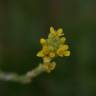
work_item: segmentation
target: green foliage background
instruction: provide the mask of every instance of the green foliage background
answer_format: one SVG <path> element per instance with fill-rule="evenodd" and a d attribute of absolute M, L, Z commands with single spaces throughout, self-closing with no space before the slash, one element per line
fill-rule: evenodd
<path fill-rule="evenodd" d="M 38 65 L 38 64 L 42 60 L 36 57 L 36 52 L 41 48 L 39 42 L 40 37 L 46 37 L 49 31 L 49 26 L 53 26 L 56 28 L 62 27 L 64 30 L 65 35 L 67 38 L 67 43 L 69 43 L 71 51 L 71 56 L 67 58 L 60 58 L 56 59 L 57 63 L 58 63 L 56 69 L 50 74 L 45 74 L 47 73 L 42 74 L 36 78 L 34 79 L 32 83 L 26 85 L 20 84 L 13 82 L 8 82 L 0 81 L 0 96 L 96 96 L 96 61 L 95 57 L 96 43 L 96 0 L 0 0 L 0 69 L 6 72 L 16 72 L 19 74 L 23 74 L 30 70 Z"/>

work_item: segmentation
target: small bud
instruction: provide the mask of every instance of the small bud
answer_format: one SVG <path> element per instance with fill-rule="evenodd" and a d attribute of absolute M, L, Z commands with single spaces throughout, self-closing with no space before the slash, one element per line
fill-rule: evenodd
<path fill-rule="evenodd" d="M 64 29 L 60 28 L 56 31 L 60 34 L 64 31 L 62 30 Z"/>
<path fill-rule="evenodd" d="M 42 45 L 46 44 L 46 41 L 43 37 L 42 39 L 41 37 L 40 42 Z"/>
<path fill-rule="evenodd" d="M 60 38 L 60 43 L 65 43 L 66 39 L 67 38 L 64 37 Z"/>
<path fill-rule="evenodd" d="M 43 57 L 44 55 L 42 50 L 38 52 L 37 55 L 39 57 Z"/>
<path fill-rule="evenodd" d="M 50 73 L 51 71 L 55 69 L 56 65 L 56 63 L 54 62 L 50 63 L 46 63 L 43 65 L 46 71 L 46 72 Z"/>
<path fill-rule="evenodd" d="M 70 47 L 66 44 L 67 45 L 60 45 L 60 49 L 61 48 L 64 50 L 68 50 L 69 48 Z"/>
<path fill-rule="evenodd" d="M 57 53 L 58 56 L 63 57 L 64 55 L 64 49 L 60 48 L 59 48 L 56 53 Z"/>
<path fill-rule="evenodd" d="M 64 54 L 64 56 L 70 56 L 70 51 L 65 51 Z"/>
<path fill-rule="evenodd" d="M 50 30 L 50 32 L 53 33 L 56 31 L 54 29 L 51 25 Z"/>

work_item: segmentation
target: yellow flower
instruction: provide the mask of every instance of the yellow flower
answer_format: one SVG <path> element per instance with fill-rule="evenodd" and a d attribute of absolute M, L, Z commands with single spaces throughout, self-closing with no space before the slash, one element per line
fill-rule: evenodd
<path fill-rule="evenodd" d="M 63 57 L 64 55 L 64 49 L 62 48 L 57 49 L 57 52 L 56 52 L 58 56 L 59 56 Z"/>
<path fill-rule="evenodd" d="M 46 40 L 43 38 L 42 39 L 41 37 L 40 42 L 42 45 L 47 44 Z"/>
<path fill-rule="evenodd" d="M 37 56 L 42 58 L 43 60 L 43 65 L 45 69 L 45 71 L 49 73 L 53 70 L 54 70 L 54 69 L 56 65 L 56 63 L 55 62 L 51 62 L 53 59 L 54 58 L 57 56 L 63 57 L 64 56 L 70 56 L 70 52 L 69 49 L 68 51 L 69 47 L 66 43 L 65 45 L 66 38 L 62 35 L 64 35 L 63 30 L 64 29 L 60 28 L 57 30 L 56 30 L 52 27 L 50 27 L 50 32 L 48 36 L 48 39 L 41 38 L 40 41 L 40 42 L 42 46 L 42 50 L 37 53 Z"/>
<path fill-rule="evenodd" d="M 64 35 L 62 27 L 61 29 L 60 27 L 57 31 L 53 29 L 55 28 L 51 27 L 50 28 L 50 33 L 52 34 L 49 34 L 54 36 L 52 37 L 56 37 L 63 36 Z"/>
<path fill-rule="evenodd" d="M 62 48 L 64 50 L 68 50 L 69 48 L 70 47 L 66 44 L 61 45 L 63 44 L 61 44 L 59 48 Z"/>
<path fill-rule="evenodd" d="M 56 33 L 57 33 L 58 36 L 63 36 L 64 35 L 63 30 L 62 28 L 59 28 Z"/>
<path fill-rule="evenodd" d="M 50 73 L 51 71 L 55 69 L 56 65 L 56 63 L 54 62 L 50 63 L 46 63 L 43 65 L 46 71 L 46 72 Z"/>
<path fill-rule="evenodd" d="M 54 53 L 50 51 L 48 46 L 47 45 L 43 45 L 45 46 L 41 46 L 43 47 L 42 50 L 37 53 L 37 56 L 40 57 L 54 57 Z"/>
<path fill-rule="evenodd" d="M 43 51 L 42 50 L 38 52 L 37 55 L 39 57 L 44 57 Z"/>
<path fill-rule="evenodd" d="M 48 46 L 46 45 L 44 45 L 41 51 L 40 50 L 37 54 L 38 57 L 43 57 L 48 55 L 49 53 Z"/>
<path fill-rule="evenodd" d="M 42 49 L 44 56 L 50 57 L 51 58 L 55 57 L 55 52 L 51 50 L 53 49 L 49 48 L 52 46 L 43 46 L 43 49 Z"/>
<path fill-rule="evenodd" d="M 50 32 L 48 36 L 48 38 L 52 38 L 56 37 L 56 32 L 53 27 L 50 27 Z"/>
<path fill-rule="evenodd" d="M 55 31 L 53 27 L 51 25 L 50 30 L 50 32 L 54 34 L 55 34 Z"/>
<path fill-rule="evenodd" d="M 70 56 L 70 51 L 65 51 L 64 54 L 64 56 Z"/>
<path fill-rule="evenodd" d="M 63 57 L 64 56 L 68 56 L 70 54 L 69 51 L 67 51 L 69 47 L 68 45 L 60 45 L 60 46 L 57 50 L 57 55 Z"/>
<path fill-rule="evenodd" d="M 66 39 L 65 37 L 61 37 L 60 40 L 61 45 L 62 44 L 65 43 Z"/>

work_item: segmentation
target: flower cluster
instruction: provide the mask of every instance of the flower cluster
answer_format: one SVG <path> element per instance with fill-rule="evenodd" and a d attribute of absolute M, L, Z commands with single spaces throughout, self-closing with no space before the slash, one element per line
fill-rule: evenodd
<path fill-rule="evenodd" d="M 62 57 L 65 56 L 70 56 L 69 46 L 66 44 L 65 45 L 66 38 L 64 36 L 63 29 L 61 28 L 57 29 L 59 30 L 54 30 L 54 28 L 52 27 L 50 27 L 50 32 L 47 39 L 41 38 L 40 41 L 41 46 L 42 44 L 42 48 L 37 54 L 37 56 L 42 58 L 43 59 L 43 63 L 44 67 L 45 68 L 47 72 L 51 72 L 51 70 L 53 70 L 55 68 L 56 64 L 55 62 L 52 62 L 52 59 L 58 56 Z"/>
<path fill-rule="evenodd" d="M 57 29 L 59 30 L 54 30 L 54 28 L 52 27 L 50 27 L 50 32 L 47 39 L 41 38 L 40 41 L 41 46 L 42 44 L 42 48 L 37 54 L 37 56 L 42 58 L 43 59 L 43 63 L 39 63 L 39 65 L 35 68 L 31 70 L 30 70 L 24 74 L 22 75 L 20 75 L 16 73 L 8 73 L 1 71 L 0 72 L 0 80 L 11 81 L 13 81 L 25 84 L 28 83 L 30 83 L 33 79 L 34 78 L 43 72 L 47 72 L 50 73 L 53 69 L 54 71 L 55 65 L 56 67 L 56 62 L 53 61 L 54 58 L 59 56 L 62 57 L 66 56 L 70 56 L 69 46 L 67 45 L 65 41 L 66 41 L 66 38 L 64 36 L 63 29 L 61 28 Z"/>

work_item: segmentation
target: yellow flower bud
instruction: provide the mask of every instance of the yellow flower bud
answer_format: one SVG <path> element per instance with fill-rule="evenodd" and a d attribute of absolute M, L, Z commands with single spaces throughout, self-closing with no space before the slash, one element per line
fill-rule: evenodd
<path fill-rule="evenodd" d="M 64 29 L 60 28 L 56 31 L 60 34 L 64 31 L 62 30 Z"/>
<path fill-rule="evenodd" d="M 70 47 L 66 44 L 67 45 L 62 44 L 64 45 L 60 45 L 60 49 L 61 48 L 64 50 L 68 50 L 69 48 Z"/>
<path fill-rule="evenodd" d="M 57 35 L 56 32 L 53 27 L 50 27 L 50 33 L 48 37 L 51 38 L 49 37 L 53 38 Z"/>
<path fill-rule="evenodd" d="M 58 54 L 56 55 L 63 57 L 64 53 L 64 49 L 63 48 L 59 48 L 56 53 Z"/>
<path fill-rule="evenodd" d="M 64 54 L 64 56 L 70 56 L 70 51 L 65 51 Z"/>
<path fill-rule="evenodd" d="M 44 67 L 46 71 L 46 72 L 50 73 L 51 71 L 55 69 L 56 63 L 54 62 L 50 63 L 46 63 L 45 62 Z"/>
<path fill-rule="evenodd" d="M 64 35 L 63 30 L 62 28 L 59 28 L 56 33 L 57 33 L 58 36 L 63 36 Z"/>
<path fill-rule="evenodd" d="M 43 38 L 41 38 L 40 41 L 41 44 L 43 45 L 47 43 L 45 39 Z"/>
<path fill-rule="evenodd" d="M 42 50 L 38 52 L 37 55 L 39 57 L 43 57 L 44 55 Z"/>
<path fill-rule="evenodd" d="M 50 32 L 53 33 L 56 31 L 54 29 L 51 25 L 50 30 Z"/>
<path fill-rule="evenodd" d="M 45 56 L 49 54 L 49 51 L 48 46 L 43 46 L 42 50 Z"/>
<path fill-rule="evenodd" d="M 67 38 L 64 37 L 60 38 L 60 43 L 65 43 L 66 39 Z"/>

